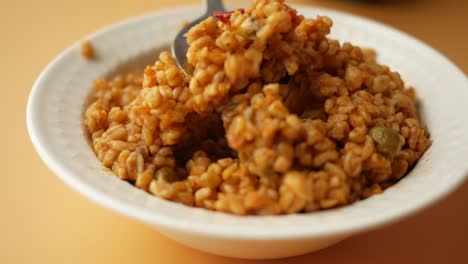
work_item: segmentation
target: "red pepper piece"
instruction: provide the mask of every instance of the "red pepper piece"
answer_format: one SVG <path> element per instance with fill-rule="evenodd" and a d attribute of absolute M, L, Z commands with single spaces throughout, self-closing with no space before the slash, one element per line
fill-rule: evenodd
<path fill-rule="evenodd" d="M 226 25 L 230 26 L 230 19 L 231 15 L 236 11 L 230 11 L 224 12 L 214 11 L 213 14 L 213 16 L 217 18 L 220 22 Z M 243 14 L 246 11 L 242 8 L 236 10 L 240 12 Z"/>

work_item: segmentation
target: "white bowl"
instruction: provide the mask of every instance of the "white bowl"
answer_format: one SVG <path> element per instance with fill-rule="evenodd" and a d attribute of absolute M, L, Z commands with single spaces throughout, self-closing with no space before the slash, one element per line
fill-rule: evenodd
<path fill-rule="evenodd" d="M 183 20 L 190 20 L 202 13 L 200 7 L 182 8 L 135 18 L 100 31 L 88 37 L 97 49 L 98 59 L 86 62 L 79 54 L 79 44 L 73 45 L 47 66 L 34 85 L 29 98 L 27 113 L 27 123 L 31 139 L 42 159 L 61 179 L 85 196 L 106 207 L 150 225 L 169 237 L 194 248 L 220 255 L 244 258 L 277 258 L 303 254 L 331 245 L 352 235 L 390 223 L 407 216 L 427 206 L 446 195 L 462 182 L 467 173 L 468 133 L 466 118 L 466 105 L 468 101 L 468 81 L 464 74 L 444 56 L 414 38 L 387 26 L 348 14 L 317 8 L 296 6 L 307 18 L 318 14 L 330 16 L 335 23 L 331 35 L 339 40 L 377 49 L 381 62 L 400 72 L 407 84 L 416 86 L 422 109 L 422 116 L 431 131 L 433 144 L 411 172 L 401 181 L 381 194 L 342 208 L 314 213 L 283 216 L 237 216 L 184 206 L 158 198 L 136 188 L 105 171 L 90 147 L 82 122 L 83 112 L 93 79 L 111 74 L 119 62 L 131 60 L 135 64 L 151 64 L 156 58 L 157 50 L 168 46 Z"/>

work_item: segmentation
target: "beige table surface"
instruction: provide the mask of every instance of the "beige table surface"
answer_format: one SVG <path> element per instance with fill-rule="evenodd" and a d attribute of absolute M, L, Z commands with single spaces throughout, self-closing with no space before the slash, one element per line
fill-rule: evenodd
<path fill-rule="evenodd" d="M 468 263 L 468 182 L 447 198 L 417 215 L 388 227 L 357 236 L 324 250 L 314 253 L 284 260 L 268 261 L 245 261 L 220 257 L 190 249 L 164 237 L 149 227 L 102 208 L 81 196 L 63 183 L 42 163 L 29 141 L 25 123 L 26 98 L 35 79 L 48 62 L 69 45 L 97 29 L 133 16 L 183 4 L 197 4 L 200 0 L 83 0 L 79 1 L 29 0 L 0 0 L 0 54 L 1 98 L 0 109 L 2 124 L 0 130 L 3 150 L 0 154 L 2 185 L 0 193 L 0 263 L 208 263 L 380 263 Z M 468 70 L 468 0 L 395 0 L 380 4 L 368 4 L 358 1 L 309 1 L 303 0 L 294 2 L 331 8 L 361 15 L 392 25 L 425 41 L 448 56 L 467 74 Z"/>

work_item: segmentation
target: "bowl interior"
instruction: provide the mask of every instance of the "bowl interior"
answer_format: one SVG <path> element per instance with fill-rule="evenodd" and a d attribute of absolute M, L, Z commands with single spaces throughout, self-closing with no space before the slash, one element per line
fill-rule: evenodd
<path fill-rule="evenodd" d="M 142 67 L 155 61 L 160 50 L 166 49 L 179 28 L 182 21 L 193 19 L 201 13 L 200 8 L 182 8 L 136 18 L 100 31 L 89 38 L 96 48 L 98 56 L 95 60 L 87 61 L 80 57 L 77 44 L 69 48 L 50 64 L 35 83 L 29 99 L 27 116 L 29 133 L 38 152 L 47 165 L 63 180 L 81 193 L 104 206 L 151 224 L 217 236 L 268 238 L 306 237 L 343 232 L 354 232 L 392 221 L 424 207 L 448 193 L 465 178 L 467 166 L 464 160 L 468 153 L 468 142 L 467 125 L 464 121 L 464 103 L 468 101 L 468 85 L 465 75 L 444 57 L 424 44 L 409 36 L 380 24 L 350 15 L 324 9 L 298 6 L 298 10 L 308 18 L 318 14 L 330 16 L 334 22 L 331 37 L 377 50 L 379 61 L 400 73 L 408 86 L 415 86 L 420 100 L 422 118 L 430 129 L 433 144 L 411 172 L 401 181 L 381 194 L 342 208 L 309 214 L 265 217 L 251 216 L 241 217 L 189 207 L 167 201 L 148 194 L 113 176 L 103 168 L 88 144 L 87 135 L 82 126 L 82 116 L 92 82 L 95 78 L 112 75 L 116 72 Z"/>

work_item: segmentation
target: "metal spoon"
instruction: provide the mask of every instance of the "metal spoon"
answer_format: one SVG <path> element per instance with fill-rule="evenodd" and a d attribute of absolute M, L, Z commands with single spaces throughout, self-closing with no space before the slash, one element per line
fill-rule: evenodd
<path fill-rule="evenodd" d="M 174 57 L 179 68 L 187 75 L 187 73 L 183 67 L 187 62 L 186 54 L 189 47 L 184 36 L 189 30 L 191 28 L 195 25 L 201 22 L 212 15 L 214 11 L 219 11 L 223 12 L 225 9 L 222 3 L 222 0 L 204 0 L 205 6 L 205 14 L 190 23 L 181 30 L 176 36 L 172 44 L 172 53 Z"/>

